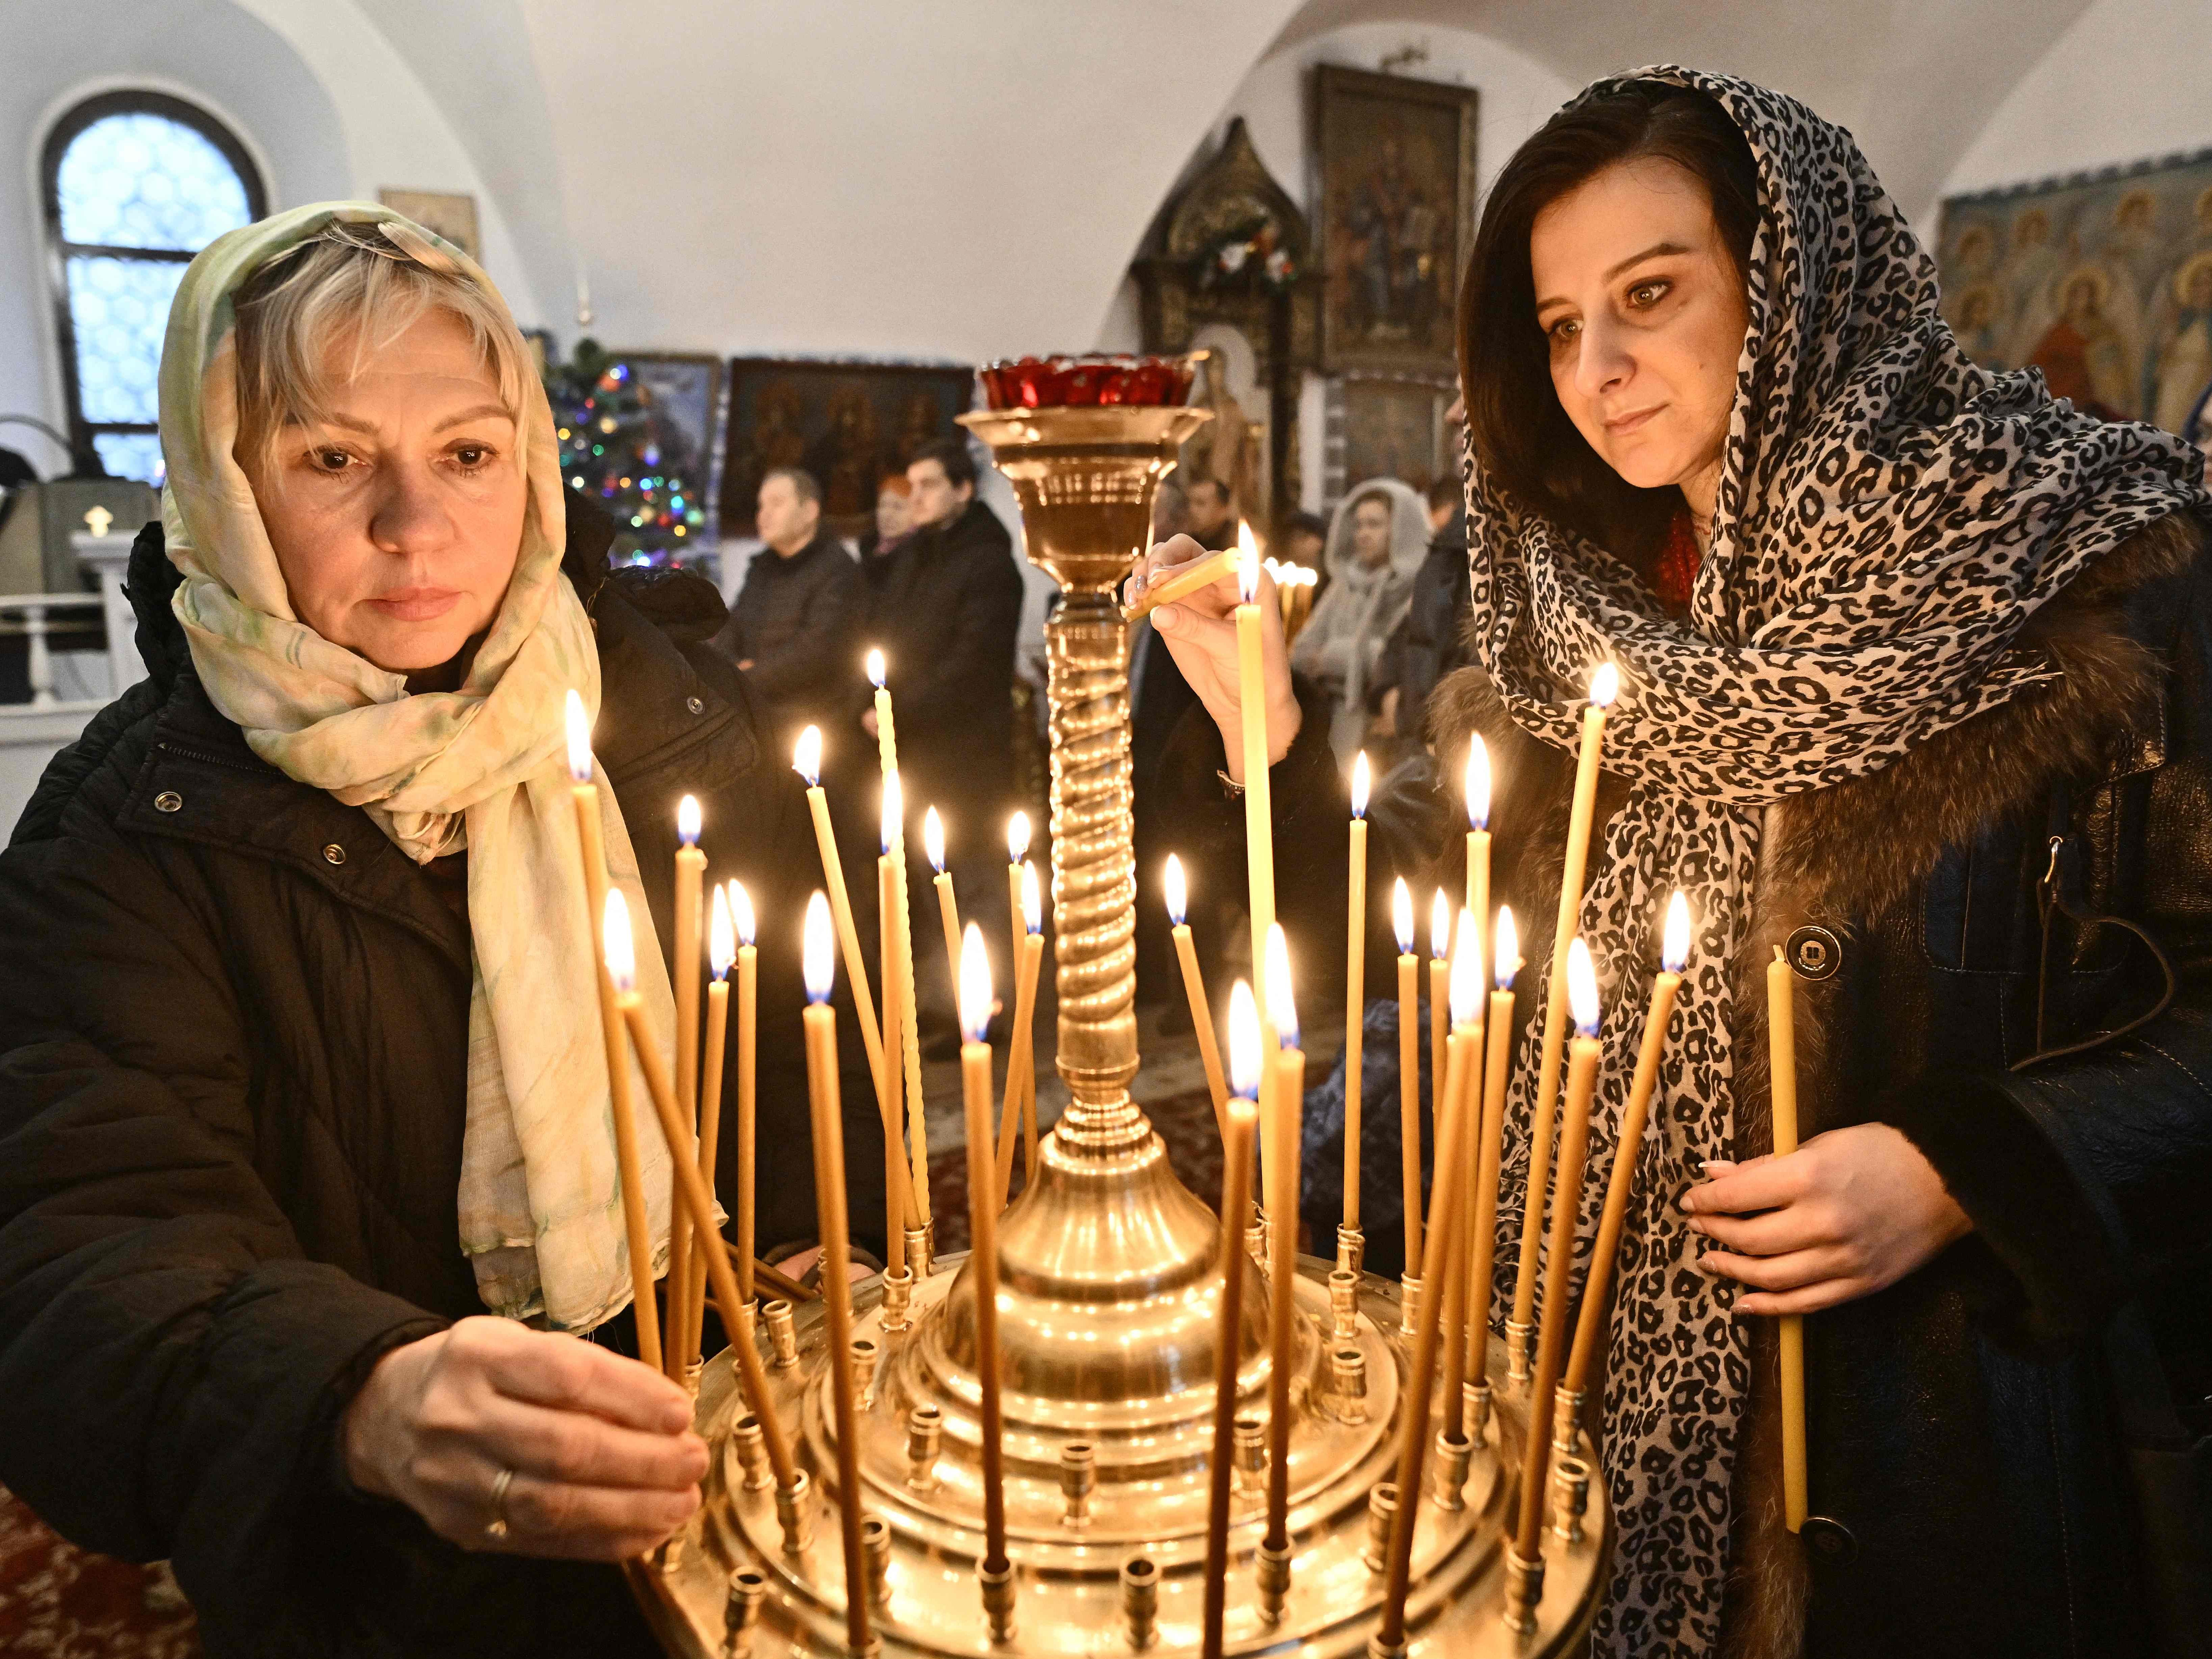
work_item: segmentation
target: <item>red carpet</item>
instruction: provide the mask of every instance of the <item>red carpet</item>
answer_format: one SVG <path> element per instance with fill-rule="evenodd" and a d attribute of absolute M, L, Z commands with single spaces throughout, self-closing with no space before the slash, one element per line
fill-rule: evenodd
<path fill-rule="evenodd" d="M 52 1659 L 197 1659 L 202 1651 L 192 1613 L 165 1568 L 145 1568 L 81 1551 L 57 1536 L 12 1494 L 0 1487 L 0 1655 Z"/>

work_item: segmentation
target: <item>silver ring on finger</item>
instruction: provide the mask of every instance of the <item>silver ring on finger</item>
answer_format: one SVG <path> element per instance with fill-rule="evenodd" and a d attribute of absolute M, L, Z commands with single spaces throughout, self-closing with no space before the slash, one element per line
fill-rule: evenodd
<path fill-rule="evenodd" d="M 502 1467 L 495 1478 L 490 1491 L 490 1505 L 492 1516 L 485 1528 L 486 1535 L 493 1540 L 504 1540 L 509 1534 L 510 1528 L 506 1511 L 507 1494 L 517 1471 L 514 1467 Z"/>

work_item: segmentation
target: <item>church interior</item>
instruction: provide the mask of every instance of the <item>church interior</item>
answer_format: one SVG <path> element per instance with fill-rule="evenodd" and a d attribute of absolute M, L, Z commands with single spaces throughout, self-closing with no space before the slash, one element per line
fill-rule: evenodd
<path fill-rule="evenodd" d="M 2186 1077 L 2119 1072 L 2195 1021 L 2203 915 L 2196 857 L 2166 859 L 2160 836 L 2202 839 L 2194 621 L 2141 648 L 2079 643 L 2112 618 L 2197 615 L 2189 550 L 2160 526 L 2212 508 L 2212 0 L 0 0 L 0 1654 L 1743 1655 L 2198 1653 L 2212 1618 L 2212 1354 L 2199 1176 L 2212 1172 L 2212 1097 Z M 1546 249 L 1571 192 L 1505 226 L 1522 301 L 1483 285 L 1494 224 L 1557 114 L 1663 65 L 1657 83 L 1727 112 L 1757 216 L 1703 495 L 1620 468 L 1662 519 L 1584 587 L 1500 457 L 1538 469 L 1606 372 L 1546 320 L 1517 372 L 1558 400 L 1517 450 L 1484 309 L 1555 316 Z M 273 270 L 362 269 L 475 299 L 429 312 L 469 329 L 515 431 L 521 542 L 465 649 L 384 657 L 313 610 L 288 525 L 247 454 L 283 371 Z M 650 1544 L 529 1545 L 538 1465 L 492 1455 L 453 1522 L 430 1474 L 458 1452 L 375 1462 L 373 1389 L 404 1352 L 520 1323 L 634 1371 L 593 1420 L 702 1449 Z M 1925 718 L 1863 695 L 1814 617 L 1844 531 L 1790 531 L 1778 503 L 1831 485 L 1863 564 L 1909 562 L 1998 511 L 1957 481 L 2019 434 L 2005 510 L 2042 527 L 2017 583 L 1990 574 L 2020 536 L 1946 563 Z M 1756 1240 L 1790 1194 L 1683 1224 L 1698 1183 L 1877 1128 L 1913 1162 L 1865 1224 L 1893 1262 L 1846 1294 L 1791 1303 Z M 535 781 L 432 801 L 440 761 L 340 763 L 310 720 L 437 700 L 478 734 L 527 723 Z M 1973 1503 L 2043 1514 L 2097 1541 L 2063 1570 L 2025 1544 L 1961 1548 L 1953 1510 L 1900 1508 L 1841 1473 L 1940 1443 Z M 341 1276 L 401 1312 L 228 1325 L 249 1290 L 102 1298 L 100 1277 Z M 1873 1430 L 1913 1321 L 2025 1307 L 2021 1342 L 1970 1333 L 1951 1371 L 1971 1408 L 1895 1382 L 1920 1438 Z M 2121 1383 L 2144 1374 L 2099 1319 L 2154 1331 L 2179 1422 L 2157 1443 L 2191 1473 L 2150 1499 L 2094 1425 L 2141 1426 Z M 1756 411 L 1790 404 L 1799 455 L 1856 398 L 1911 403 L 1927 448 L 1797 473 Z M 475 485 L 392 480 L 362 546 L 410 559 L 423 583 Z M 501 702 L 493 660 L 532 582 L 569 629 L 533 715 Z M 2065 782 L 2004 791 L 1960 733 L 2056 708 Z M 2155 1098 L 2124 1158 L 2051 1128 L 2073 1073 Z M 2072 1448 L 2048 1480 L 1968 1437 L 1988 1397 L 2033 1398 Z M 1900 982 L 1936 987 L 1893 1017 L 1960 1083 L 1934 1107 L 1913 1063 L 1846 1058 Z M 585 1127 L 534 1125 L 524 1076 L 582 1069 Z M 114 1413 L 118 1447 L 76 1480 L 40 1444 Z M 1760 709 L 1741 769 L 1696 744 L 1739 691 Z M 380 1036 L 327 1043 L 297 1006 L 368 998 Z M 185 1125 L 124 1181 L 100 1148 L 167 1113 Z M 195 1045 L 131 1006 L 199 1004 L 239 1028 Z M 2172 584 L 2141 604 L 2087 598 L 2091 558 Z M 448 1103 L 426 1127 L 348 1104 L 420 1089 Z M 410 1199 L 435 1185 L 438 1249 L 415 1279 Z M 1938 750 L 1948 793 L 1874 791 Z M 374 1005 L 435 963 L 417 1016 Z"/>

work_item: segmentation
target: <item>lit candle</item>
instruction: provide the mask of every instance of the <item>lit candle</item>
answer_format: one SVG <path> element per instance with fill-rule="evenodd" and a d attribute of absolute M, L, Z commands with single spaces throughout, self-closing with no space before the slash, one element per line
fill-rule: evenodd
<path fill-rule="evenodd" d="M 1279 924 L 1271 924 L 1267 933 L 1266 990 L 1279 1050 L 1267 1059 L 1270 1075 L 1267 1099 L 1268 1146 L 1265 1163 L 1272 1256 L 1270 1271 L 1272 1360 L 1269 1379 L 1269 1461 L 1265 1547 L 1287 1551 L 1288 1462 L 1291 1425 L 1290 1385 L 1298 1354 L 1294 1289 L 1297 1270 L 1298 1174 L 1303 1112 L 1304 1064 L 1285 937 Z"/>
<path fill-rule="evenodd" d="M 1222 1283 L 1217 1334 L 1213 1438 L 1209 1481 L 1202 1653 L 1209 1659 L 1222 1656 L 1230 1514 L 1245 1261 L 1242 1236 L 1251 1199 L 1251 1141 L 1262 1066 L 1258 1016 L 1249 984 L 1240 979 L 1233 985 L 1228 1018 L 1233 1091 L 1224 1120 L 1224 1167 L 1218 1252 Z"/>
<path fill-rule="evenodd" d="M 848 981 L 851 985 L 860 1030 L 880 1105 L 887 1097 L 883 1050 L 873 1001 L 850 905 L 849 898 L 820 777 L 823 743 L 818 727 L 810 725 L 804 729 L 794 747 L 793 768 L 804 780 L 819 855 Z"/>
<path fill-rule="evenodd" d="M 1558 1200 L 1554 1207 L 1522 1471 L 1517 1527 L 1512 1552 L 1524 1572 L 1540 1573 L 1540 1533 L 1547 1492 L 1558 1382 L 1566 1327 L 1566 1300 L 1584 1166 L 1589 1110 L 1601 1056 L 1598 1036 L 1601 1012 L 1594 968 L 1585 942 L 1577 935 L 1571 937 L 1565 956 L 1568 997 L 1577 1032 L 1569 1047 L 1567 1090 L 1559 1138 Z M 1528 1606 L 1516 1607 L 1514 1587 L 1520 1581 L 1509 1572 L 1508 1620 L 1528 1616 Z"/>
<path fill-rule="evenodd" d="M 1364 817 L 1370 792 L 1370 765 L 1364 750 L 1356 757 L 1352 776 L 1347 907 L 1346 1016 L 1344 1062 L 1346 1084 L 1342 1211 L 1339 1249 L 1340 1265 L 1352 1267 L 1359 1255 L 1364 988 L 1367 825 Z"/>
<path fill-rule="evenodd" d="M 884 983 L 884 1040 L 890 1058 L 885 1067 L 878 1110 L 883 1121 L 886 1196 L 887 1272 L 898 1273 L 906 1267 L 905 1238 L 906 1200 L 911 1185 L 903 1122 L 906 1103 L 902 1067 L 896 1058 L 902 1051 L 904 1031 L 914 1014 L 902 993 L 903 980 L 897 971 L 900 898 L 898 828 L 902 813 L 902 787 L 896 768 L 882 775 L 878 871 L 878 963 Z"/>
<path fill-rule="evenodd" d="M 1414 922 L 1409 888 L 1402 877 L 1395 883 L 1393 900 L 1394 927 L 1399 947 L 1398 981 L 1402 1203 L 1404 1212 L 1403 1283 L 1409 1292 L 1418 1285 L 1422 1240 L 1421 1134 L 1419 1101 L 1419 1042 L 1418 960 L 1413 951 Z M 1409 1320 L 1413 1315 L 1409 1305 L 1404 1311 Z"/>
<path fill-rule="evenodd" d="M 957 980 L 960 940 L 960 923 L 953 883 L 946 867 L 943 824 L 937 809 L 933 805 L 926 811 L 923 830 L 926 853 L 933 872 L 933 884 L 938 899 L 942 929 L 947 954 L 948 972 Z"/>
<path fill-rule="evenodd" d="M 1396 1474 L 1400 1499 L 1389 1534 L 1377 1643 L 1382 1652 L 1402 1653 L 1405 1641 L 1405 1605 L 1409 1587 L 1413 1536 L 1424 1491 L 1424 1471 L 1430 1438 L 1430 1409 L 1440 1346 L 1445 1338 L 1449 1284 L 1456 1275 L 1453 1253 L 1467 1194 L 1458 1182 L 1439 1179 L 1420 1267 L 1421 1282 L 1431 1289 L 1423 1297 L 1413 1336 L 1410 1372 L 1401 1400 Z M 1440 1174 L 1456 1165 L 1467 1129 L 1472 1090 L 1465 1085 L 1480 1045 L 1480 973 L 1479 948 L 1467 940 L 1447 990 L 1455 1027 L 1437 1094 L 1437 1167 Z"/>
<path fill-rule="evenodd" d="M 1480 936 L 1472 909 L 1461 914 L 1449 1000 L 1453 1026 L 1448 1042 L 1445 1089 L 1459 1097 L 1451 1108 L 1462 1116 L 1448 1180 L 1459 1190 L 1452 1203 L 1453 1234 L 1442 1248 L 1447 1276 L 1439 1291 L 1443 1302 L 1441 1323 L 1443 1363 L 1444 1433 L 1456 1443 L 1464 1437 L 1464 1383 L 1468 1370 L 1467 1311 L 1470 1303 L 1468 1208 L 1474 1188 L 1478 1147 L 1483 1017 Z"/>
<path fill-rule="evenodd" d="M 676 1020 L 676 1091 L 679 1114 L 687 1129 L 682 1145 L 671 1144 L 672 1157 L 696 1157 L 699 1127 L 698 1069 L 702 886 L 707 860 L 696 844 L 702 828 L 700 803 L 688 793 L 679 800 L 677 815 L 679 844 L 674 861 L 674 988 Z M 692 1262 L 688 1218 L 678 1209 L 672 1215 L 667 1294 L 670 1334 L 666 1358 L 669 1376 L 679 1380 L 689 1356 L 684 1338 L 690 1301 L 688 1281 Z"/>
<path fill-rule="evenodd" d="M 880 649 L 872 648 L 866 654 L 864 667 L 874 690 L 874 706 L 878 724 L 877 736 L 880 768 L 887 774 L 897 767 L 896 738 L 891 700 L 887 688 L 885 657 Z"/>
<path fill-rule="evenodd" d="M 924 1097 L 920 1069 L 914 954 L 902 811 L 890 849 L 896 882 L 895 937 L 902 1018 L 898 1041 L 888 1063 L 902 1067 L 902 1092 L 910 1107 L 906 1115 L 911 1141 L 910 1203 L 916 1223 L 926 1228 L 930 1222 L 926 1113 L 921 1109 Z M 872 648 L 866 654 L 866 669 L 873 685 L 880 767 L 887 781 L 898 770 L 892 702 L 885 678 L 885 663 L 882 651 Z M 893 968 L 887 962 L 883 969 L 888 981 Z"/>
<path fill-rule="evenodd" d="M 1793 1532 L 1800 1530 L 1808 1510 L 1802 1315 L 1784 1315 L 1779 1318 L 1778 1338 L 1785 1525 Z M 1794 986 L 1792 972 L 1778 946 L 1767 969 L 1770 1040 L 1770 1090 L 1773 1153 L 1778 1158 L 1798 1151 L 1797 1077 L 1794 1038 Z"/>
<path fill-rule="evenodd" d="M 1262 611 L 1258 602 L 1260 553 L 1249 524 L 1239 524 L 1239 603 L 1235 611 L 1238 665 L 1252 954 L 1257 996 L 1262 1009 L 1273 1011 L 1266 984 L 1266 939 L 1275 914 L 1263 647 Z"/>
<path fill-rule="evenodd" d="M 860 1592 L 867 1573 L 863 1554 L 855 1382 L 852 1357 L 848 1227 L 846 1210 L 842 1113 L 834 1012 L 829 1002 L 833 976 L 832 932 L 826 899 L 817 891 L 810 902 L 803 939 L 803 970 L 808 1004 L 803 1013 L 818 1231 L 822 1240 L 821 1286 L 825 1311 L 839 1479 L 838 1504 L 842 1542 L 848 1651 L 861 1656 L 871 1647 L 867 1597 Z"/>
<path fill-rule="evenodd" d="M 1041 891 L 1033 860 L 1023 863 L 1020 903 L 1015 915 L 1025 927 L 1017 959 L 1018 979 L 1006 1085 L 1000 1112 L 994 1175 L 996 1203 L 1003 1208 L 1009 1190 L 1017 1123 L 1020 1123 L 1029 1136 L 1025 1177 L 1033 1183 L 1036 1175 L 1034 1116 L 1024 1117 L 1024 1101 L 1033 1098 L 1033 1091 L 1023 1088 L 1023 1080 L 1034 1078 L 1034 1024 L 1036 995 L 1042 953 Z"/>
<path fill-rule="evenodd" d="M 1227 1103 L 1229 1097 L 1210 1012 L 1210 1005 L 1187 920 L 1188 899 L 1185 875 L 1178 856 L 1170 854 L 1165 862 L 1164 884 L 1173 939 L 1209 1092 L 1214 1106 L 1218 1126 L 1226 1145 L 1230 1127 Z"/>
<path fill-rule="evenodd" d="M 1662 969 L 1655 981 L 1630 1096 L 1623 1113 L 1601 1223 L 1595 1238 L 1565 1376 L 1563 1406 L 1578 1409 L 1586 1393 L 1608 1310 L 1613 1273 L 1652 1094 L 1691 942 L 1690 916 L 1685 895 L 1677 890 L 1668 907 L 1662 944 Z M 1571 1437 L 1575 1425 L 1569 1422 L 1565 1430 Z"/>
<path fill-rule="evenodd" d="M 701 1127 L 698 1152 L 699 1169 L 711 1195 L 715 1189 L 724 1081 L 730 987 L 727 975 L 736 961 L 738 948 L 728 890 L 719 883 L 712 890 L 708 936 L 708 958 L 712 977 L 707 988 L 705 1045 L 700 1089 Z M 685 1377 L 700 1357 L 706 1285 L 704 1255 L 720 1243 L 712 1230 L 695 1239 L 684 1283 L 684 1319 L 678 1346 L 678 1377 Z M 751 1292 L 750 1261 L 748 1256 L 738 1263 L 738 1279 L 741 1294 L 750 1298 Z"/>
<path fill-rule="evenodd" d="M 1472 737 L 1463 782 L 1465 802 L 1469 825 L 1467 839 L 1467 907 L 1480 926 L 1487 921 L 1491 868 L 1491 836 L 1486 825 L 1491 810 L 1492 772 L 1486 744 L 1479 733 Z"/>
<path fill-rule="evenodd" d="M 612 890 L 606 900 L 604 958 L 619 1010 L 629 1030 L 632 1052 L 664 1133 L 672 1146 L 679 1144 L 681 1127 L 667 1069 L 658 1051 L 635 981 L 634 948 L 626 904 L 619 890 Z M 795 1487 L 799 1474 L 787 1438 L 774 1413 L 765 1373 L 755 1346 L 741 1340 L 730 1344 L 737 1359 L 747 1407 L 759 1419 L 777 1486 L 789 1492 Z M 694 1224 L 712 1231 L 712 1203 L 694 1164 L 687 1158 L 671 1158 L 675 1200 L 690 1211 Z M 743 1305 L 726 1251 L 708 1253 L 708 1274 L 726 1331 L 743 1332 L 739 1310 Z"/>
<path fill-rule="evenodd" d="M 628 1048 L 616 992 L 601 952 L 594 951 L 595 970 L 633 1295 L 633 1306 L 641 1361 L 654 1370 L 662 1368 L 663 1355 L 653 1286 L 652 1243 L 647 1198 L 643 1191 L 631 1097 Z M 589 741 L 589 725 L 578 692 L 568 691 L 565 709 L 568 759 L 572 781 L 572 800 L 580 841 L 589 930 L 597 931 L 611 904 L 605 861 L 599 801 Z"/>
<path fill-rule="evenodd" d="M 979 1379 L 986 1550 L 981 1566 L 986 1572 L 1003 1572 L 1007 1567 L 998 1321 L 998 1268 L 995 1237 L 997 1206 L 992 1200 L 991 1052 L 986 1038 L 993 1006 L 990 970 L 979 930 L 971 922 L 964 931 L 959 980 L 959 1014 L 964 1038 L 961 1053 L 972 1248 L 969 1266 L 975 1297 L 976 1363 Z"/>
<path fill-rule="evenodd" d="M 1619 692 L 1619 672 L 1613 663 L 1601 664 L 1592 676 L 1589 702 L 1584 712 L 1563 872 L 1531 1132 L 1530 1161 L 1514 1302 L 1508 1324 L 1509 1374 L 1516 1380 L 1525 1376 L 1551 1158 L 1553 1121 L 1568 1008 L 1565 959 L 1569 942 L 1575 935 L 1591 834 L 1607 711 Z"/>
<path fill-rule="evenodd" d="M 1486 1019 L 1486 1041 L 1480 1125 L 1480 1151 L 1474 1188 L 1475 1207 L 1470 1230 L 1468 1375 L 1488 1382 L 1488 1329 L 1492 1296 L 1492 1275 L 1506 1088 L 1515 1031 L 1513 981 L 1522 967 L 1516 925 L 1510 906 L 1500 906 L 1496 923 L 1492 962 L 1494 981 Z"/>
<path fill-rule="evenodd" d="M 738 1183 L 737 1217 L 740 1294 L 749 1304 L 754 1293 L 753 1267 L 757 1249 L 756 1176 L 757 1153 L 757 920 L 748 891 L 735 879 L 727 884 L 735 929 L 739 943 L 737 959 L 738 1018 Z M 740 1334 L 728 1333 L 732 1341 Z"/>
<path fill-rule="evenodd" d="M 1449 1018 L 1449 989 L 1452 908 L 1445 891 L 1440 887 L 1433 892 L 1431 917 L 1431 939 L 1429 1022 L 1431 1132 L 1440 1116 Z M 1433 1167 L 1441 1171 L 1445 1166 L 1439 1162 Z"/>

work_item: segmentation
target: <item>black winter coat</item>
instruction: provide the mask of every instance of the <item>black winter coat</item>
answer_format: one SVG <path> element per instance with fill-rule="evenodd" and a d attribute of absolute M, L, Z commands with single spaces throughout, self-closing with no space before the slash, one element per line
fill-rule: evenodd
<path fill-rule="evenodd" d="M 1367 691 L 1370 712 L 1379 712 L 1382 696 L 1393 688 L 1399 691 L 1393 732 L 1405 745 L 1419 746 L 1425 736 L 1424 715 L 1429 696 L 1445 675 L 1470 661 L 1462 634 L 1471 601 L 1466 514 L 1463 507 L 1432 541 L 1424 562 L 1416 574 L 1409 608 L 1385 644 Z"/>
<path fill-rule="evenodd" d="M 1802 1133 L 1886 1121 L 1912 1139 L 1972 1222 L 1975 1231 L 1887 1291 L 1807 1318 L 1811 1523 L 1799 1543 L 1780 1530 L 1773 1321 L 1752 1320 L 1753 1376 L 1737 1468 L 1726 1653 L 1756 1659 L 1799 1652 L 1818 1659 L 1931 1655 L 2076 1659 L 2150 1654 L 2161 1601 L 2115 1390 L 2115 1310 L 2146 1330 L 2185 1437 L 2212 1431 L 2212 566 L 2200 524 L 2176 517 L 2140 533 L 2077 580 L 2023 633 L 2063 678 L 1936 738 L 1883 772 L 1771 807 L 1751 935 L 1736 972 L 1737 1157 L 1769 1151 L 1763 966 L 1779 945 L 1796 969 Z M 1516 728 L 1478 668 L 1440 686 L 1430 728 L 1446 755 L 1482 730 L 1497 765 L 1493 898 L 1547 922 L 1555 911 L 1573 760 Z M 1340 782 L 1311 740 L 1307 728 L 1273 772 L 1279 903 L 1340 924 L 1346 811 Z M 1242 810 L 1212 776 L 1223 752 L 1211 720 L 1191 717 L 1170 781 L 1185 846 L 1219 880 L 1242 884 Z M 1464 854 L 1455 787 L 1370 811 L 1382 842 L 1445 848 L 1419 874 L 1460 891 Z M 1548 970 L 1549 926 L 1523 931 L 1522 1010 Z M 1387 921 L 1370 939 L 1370 986 L 1388 984 Z M 1367 1142 L 1364 1169 L 1393 1185 L 1398 1164 Z M 1601 821 L 1626 793 L 1609 774 L 1598 794 Z M 1370 1187 L 1367 1214 L 1396 1213 L 1395 1196 Z M 2044 935 L 2046 876 L 2065 906 Z M 1308 1171 L 1337 1167 L 1337 1149 L 1309 1150 Z M 2161 1010 L 2165 959 L 2177 989 Z"/>
<path fill-rule="evenodd" d="M 138 539 L 129 581 L 149 672 L 54 761 L 0 860 L 0 1480 L 82 1547 L 138 1561 L 170 1557 L 215 1655 L 601 1654 L 655 1651 L 614 1569 L 460 1552 L 400 1505 L 346 1494 L 333 1434 L 342 1408 L 385 1352 L 483 1310 L 457 1231 L 471 963 L 465 914 L 360 811 L 261 763 L 201 690 L 167 602 L 176 580 L 154 524 Z M 606 569 L 607 526 L 572 514 L 567 572 L 595 621 L 604 684 L 594 744 L 634 838 L 659 939 L 671 939 L 672 807 L 684 790 L 702 796 L 713 871 L 744 878 L 762 915 L 759 1191 L 762 1245 L 813 1231 L 795 921 L 819 873 L 799 781 L 755 739 L 756 711 L 730 665 L 700 642 L 722 622 L 720 599 L 694 576 Z M 863 1064 L 847 1066 L 844 1094 L 854 1218 L 881 1216 L 880 1132 Z M 733 1135 L 723 1135 L 722 1193 L 733 1193 Z"/>
<path fill-rule="evenodd" d="M 765 547 L 753 557 L 727 623 L 714 641 L 732 660 L 739 662 L 750 691 L 768 712 L 775 726 L 773 748 L 787 750 L 789 738 L 807 723 L 825 723 L 843 703 L 860 670 L 857 635 L 861 594 L 860 568 L 825 527 L 805 547 L 787 558 Z"/>

